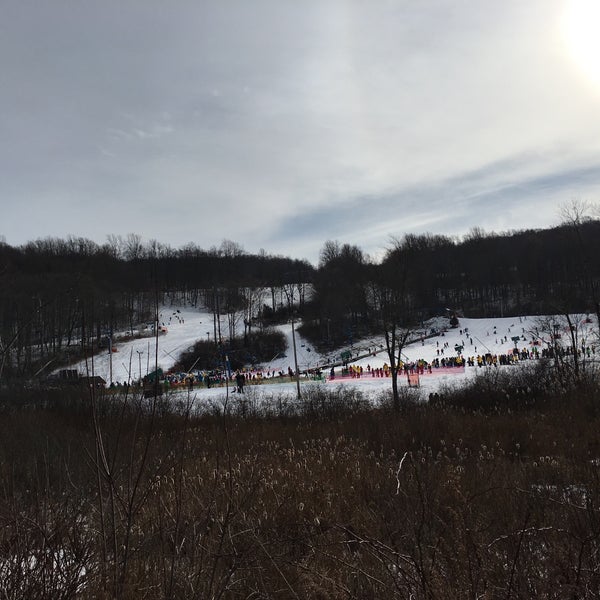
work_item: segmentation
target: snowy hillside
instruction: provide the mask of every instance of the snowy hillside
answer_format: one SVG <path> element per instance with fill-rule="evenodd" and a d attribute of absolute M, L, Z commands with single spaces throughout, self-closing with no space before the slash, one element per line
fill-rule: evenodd
<path fill-rule="evenodd" d="M 514 348 L 540 353 L 551 342 L 550 333 L 558 335 L 566 345 L 570 345 L 569 331 L 565 319 L 523 316 L 486 319 L 461 318 L 456 328 L 450 328 L 448 318 L 440 318 L 424 324 L 422 329 L 416 333 L 418 340 L 404 347 L 402 359 L 407 363 L 423 360 L 430 364 L 436 360 L 441 363 L 460 354 L 467 360 L 472 357 L 475 362 L 478 355 L 510 355 Z M 154 336 L 116 343 L 112 353 L 107 352 L 72 366 L 83 374 L 98 375 L 109 381 L 117 383 L 132 382 L 154 370 L 156 359 L 159 367 L 166 372 L 174 365 L 179 354 L 192 346 L 198 339 L 211 339 L 213 335 L 213 314 L 188 307 L 162 307 L 158 319 L 169 331 L 159 336 L 157 349 Z M 300 371 L 324 367 L 327 376 L 333 363 L 339 364 L 344 351 L 350 354 L 350 364 L 363 368 L 362 377 L 354 379 L 342 378 L 339 365 L 335 370 L 336 378 L 327 385 L 350 385 L 372 390 L 386 389 L 390 387 L 389 378 L 371 376 L 372 370 L 384 368 L 388 361 L 382 337 L 369 339 L 327 355 L 318 354 L 296 331 L 297 360 Z M 420 379 L 421 386 L 427 390 L 434 390 L 444 383 L 458 383 L 477 372 L 477 366 L 462 368 L 425 370 Z M 578 336 L 578 346 L 595 355 L 597 341 L 595 319 L 583 315 L 573 316 Z M 288 341 L 288 352 L 263 365 L 264 372 L 285 372 L 294 367 L 291 323 L 279 326 Z M 294 386 L 292 381 L 268 386 L 271 393 L 279 388 L 293 393 Z M 218 388 L 209 390 L 195 387 L 196 393 L 212 395 L 223 392 Z M 401 384 L 406 385 L 405 378 L 400 377 Z M 221 330 L 225 331 L 224 319 Z"/>

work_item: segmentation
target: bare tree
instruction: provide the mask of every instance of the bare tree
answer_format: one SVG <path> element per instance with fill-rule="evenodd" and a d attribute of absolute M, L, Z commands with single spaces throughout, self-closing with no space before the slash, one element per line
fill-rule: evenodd
<path fill-rule="evenodd" d="M 143 245 L 141 235 L 133 233 L 129 233 L 126 238 L 124 242 L 124 258 L 127 260 L 135 260 L 143 257 Z"/>
<path fill-rule="evenodd" d="M 583 231 L 585 224 L 593 221 L 590 213 L 600 214 L 600 205 L 591 203 L 580 199 L 573 199 L 569 202 L 561 207 L 561 216 L 564 224 L 569 226 L 575 235 L 581 258 L 583 285 L 589 294 L 589 298 L 594 312 L 596 316 L 598 329 L 598 337 L 600 341 L 600 284 L 594 271 L 593 266 L 596 262 L 597 257 L 593 255 Z"/>
<path fill-rule="evenodd" d="M 393 401 L 395 410 L 400 410 L 400 397 L 398 387 L 398 375 L 400 367 L 402 352 L 413 332 L 414 320 L 414 314 L 408 282 L 409 274 L 409 265 L 408 256 L 398 244 L 389 254 L 382 264 L 374 269 L 369 288 L 369 302 L 375 318 L 376 324 L 384 335 L 391 373 Z"/>

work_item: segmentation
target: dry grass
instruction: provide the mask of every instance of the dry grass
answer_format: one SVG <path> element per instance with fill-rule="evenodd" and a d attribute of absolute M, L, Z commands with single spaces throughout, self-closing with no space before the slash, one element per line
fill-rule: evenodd
<path fill-rule="evenodd" d="M 570 388 L 554 397 L 537 389 L 534 403 L 482 399 L 473 405 L 477 390 L 466 390 L 437 407 L 407 403 L 400 413 L 368 406 L 356 391 L 350 399 L 329 394 L 307 399 L 301 408 L 239 414 L 193 417 L 149 410 L 134 399 L 98 402 L 94 430 L 90 399 L 72 400 L 66 408 L 57 400 L 20 409 L 17 402 L 5 401 L 0 434 L 0 584 L 4 598 L 452 598 L 595 598 L 600 591 L 600 448 L 596 407 L 599 400 L 597 387 L 587 387 L 583 393 Z"/>

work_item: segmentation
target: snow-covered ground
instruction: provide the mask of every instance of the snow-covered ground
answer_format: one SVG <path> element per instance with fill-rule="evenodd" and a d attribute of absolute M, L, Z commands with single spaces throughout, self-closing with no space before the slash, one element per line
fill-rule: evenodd
<path fill-rule="evenodd" d="M 495 355 L 510 354 L 515 345 L 513 338 L 520 337 L 515 346 L 521 349 L 542 351 L 550 342 L 550 331 L 559 335 L 564 345 L 570 345 L 569 331 L 565 320 L 560 318 L 522 316 L 487 319 L 460 318 L 457 328 L 450 328 L 448 319 L 444 317 L 425 323 L 417 335 L 418 339 L 404 348 L 403 359 L 406 363 L 422 359 L 429 362 L 457 356 L 456 346 L 462 346 L 462 355 L 465 359 L 488 353 Z M 171 369 L 180 353 L 189 348 L 199 339 L 213 339 L 213 314 L 205 311 L 187 307 L 163 307 L 158 318 L 168 329 L 167 333 L 159 336 L 157 350 L 154 337 L 135 339 L 116 344 L 116 352 L 98 355 L 91 360 L 73 365 L 80 373 L 97 374 L 110 383 L 112 366 L 112 381 L 121 383 L 134 381 L 154 370 L 156 355 L 159 367 L 166 372 Z M 344 385 L 359 388 L 369 394 L 377 394 L 391 386 L 389 377 L 371 377 L 370 370 L 383 368 L 388 361 L 382 337 L 363 340 L 354 345 L 327 355 L 318 354 L 296 331 L 297 360 L 300 372 L 340 361 L 342 350 L 352 353 L 352 364 L 364 368 L 361 378 L 342 378 L 340 366 L 335 368 L 336 378 L 327 382 L 328 387 Z M 420 378 L 420 385 L 425 394 L 437 390 L 443 385 L 459 385 L 478 371 L 478 367 L 466 367 L 462 369 L 433 369 L 431 374 L 426 372 Z M 578 336 L 578 345 L 595 349 L 598 334 L 595 319 L 584 315 L 574 315 Z M 279 327 L 288 340 L 287 354 L 262 365 L 264 372 L 285 371 L 294 367 L 291 323 Z M 295 380 L 282 383 L 270 383 L 250 388 L 252 394 L 281 395 L 296 395 Z M 196 387 L 192 392 L 200 398 L 223 396 L 224 388 L 212 388 Z M 226 335 L 226 323 L 223 319 L 220 330 Z M 403 375 L 399 380 L 402 386 L 408 384 Z M 311 385 L 307 380 L 301 379 L 302 385 Z M 330 374 L 328 366 L 323 374 Z M 438 330 L 438 334 L 432 334 L 432 329 Z"/>

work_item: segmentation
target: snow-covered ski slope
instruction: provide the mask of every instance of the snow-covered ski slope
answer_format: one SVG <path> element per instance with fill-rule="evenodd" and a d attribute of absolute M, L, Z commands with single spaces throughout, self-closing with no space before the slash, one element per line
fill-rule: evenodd
<path fill-rule="evenodd" d="M 416 334 L 417 339 L 404 348 L 402 357 L 405 362 L 424 360 L 428 362 L 457 356 L 456 346 L 463 346 L 461 354 L 466 358 L 489 353 L 493 355 L 509 354 L 515 346 L 513 338 L 518 337 L 517 348 L 542 351 L 550 341 L 550 331 L 559 335 L 563 344 L 571 345 L 566 320 L 560 317 L 538 317 L 524 316 L 482 319 L 460 318 L 457 328 L 449 328 L 449 319 L 442 317 L 423 324 Z M 167 327 L 168 332 L 159 336 L 157 349 L 154 336 L 115 343 L 116 351 L 95 356 L 93 360 L 83 361 L 72 366 L 81 373 L 99 375 L 109 383 L 112 363 L 112 381 L 121 383 L 134 381 L 154 370 L 156 362 L 166 372 L 173 367 L 179 354 L 192 346 L 199 339 L 214 339 L 213 314 L 193 307 L 161 307 L 158 320 Z M 301 371 L 340 362 L 341 351 L 350 351 L 352 364 L 363 367 L 363 376 L 359 379 L 341 379 L 339 366 L 336 370 L 338 377 L 326 385 L 350 385 L 373 390 L 390 388 L 389 378 L 370 377 L 369 370 L 383 368 L 388 361 L 382 337 L 373 337 L 327 355 L 320 354 L 296 332 L 296 342 L 298 366 Z M 433 369 L 432 374 L 425 373 L 420 380 L 421 386 L 427 390 L 434 390 L 444 383 L 458 383 L 477 372 L 478 367 L 467 367 L 463 370 L 451 369 Z M 596 320 L 586 315 L 573 315 L 578 335 L 578 345 L 589 348 L 599 355 Z M 294 366 L 292 339 L 292 327 L 290 323 L 278 326 L 287 338 L 288 346 L 285 356 L 279 356 L 262 365 L 264 371 L 286 371 Z M 198 388 L 198 393 L 211 394 L 222 392 L 219 388 L 208 390 Z M 292 390 L 294 383 L 276 385 Z M 226 337 L 226 324 L 223 318 L 221 330 Z M 272 394 L 276 389 L 272 384 L 266 387 Z M 400 381 L 406 386 L 405 378 Z"/>

